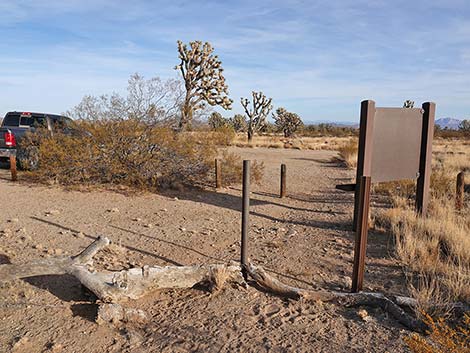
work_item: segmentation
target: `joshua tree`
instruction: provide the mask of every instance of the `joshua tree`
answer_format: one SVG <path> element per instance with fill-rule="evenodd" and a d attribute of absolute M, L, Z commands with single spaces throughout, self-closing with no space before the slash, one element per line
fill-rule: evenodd
<path fill-rule="evenodd" d="M 224 118 L 221 114 L 217 112 L 213 112 L 209 117 L 208 119 L 208 123 L 212 130 L 216 130 L 222 127 L 227 126 L 229 122 L 228 119 Z"/>
<path fill-rule="evenodd" d="M 247 129 L 247 124 L 246 120 L 244 116 L 240 114 L 235 114 L 230 120 L 230 122 L 236 132 L 245 132 Z"/>
<path fill-rule="evenodd" d="M 288 137 L 292 135 L 299 127 L 303 125 L 302 121 L 299 116 L 295 113 L 289 112 L 283 107 L 277 109 L 275 114 L 273 114 L 273 118 L 278 131 L 282 131 L 284 133 L 284 137 Z"/>
<path fill-rule="evenodd" d="M 241 98 L 241 103 L 244 108 L 246 114 L 248 118 L 247 129 L 248 141 L 251 141 L 254 133 L 261 130 L 265 126 L 267 117 L 272 108 L 271 101 L 272 103 L 272 98 L 268 98 L 261 92 L 257 92 L 253 91 L 252 94 L 253 99 L 251 103 L 248 98 Z M 252 103 L 252 109 L 247 107 Z"/>
<path fill-rule="evenodd" d="M 414 103 L 416 102 L 410 100 L 406 100 L 403 105 L 403 108 L 412 108 L 414 107 Z"/>
<path fill-rule="evenodd" d="M 189 47 L 181 41 L 177 41 L 180 64 L 175 67 L 176 70 L 180 70 L 185 83 L 186 93 L 182 109 L 182 115 L 179 124 L 179 129 L 182 130 L 191 123 L 194 112 L 205 107 L 205 103 L 214 106 L 218 105 L 225 109 L 231 109 L 232 100 L 228 96 L 228 87 L 225 82 L 223 74 L 223 69 L 217 55 L 213 55 L 214 50 L 210 43 L 206 42 L 204 44 L 200 41 L 194 41 L 189 43 Z"/>

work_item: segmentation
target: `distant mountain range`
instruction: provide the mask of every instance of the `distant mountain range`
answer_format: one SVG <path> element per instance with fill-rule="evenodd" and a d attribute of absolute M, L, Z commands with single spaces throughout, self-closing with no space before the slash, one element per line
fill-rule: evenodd
<path fill-rule="evenodd" d="M 454 130 L 458 130 L 459 126 L 463 119 L 459 119 L 447 117 L 448 118 L 440 118 L 435 121 L 435 124 L 439 126 L 440 128 L 445 129 Z M 320 120 L 316 121 L 309 121 L 305 124 L 315 125 L 322 124 L 328 124 L 339 127 L 346 127 L 359 128 L 359 123 L 357 122 L 345 121 L 347 122 L 335 121 Z"/>
<path fill-rule="evenodd" d="M 435 123 L 437 125 L 441 128 L 444 129 L 446 128 L 452 130 L 456 130 L 458 129 L 460 124 L 462 121 L 463 120 L 459 119 L 447 117 L 448 118 L 441 118 L 436 120 Z"/>

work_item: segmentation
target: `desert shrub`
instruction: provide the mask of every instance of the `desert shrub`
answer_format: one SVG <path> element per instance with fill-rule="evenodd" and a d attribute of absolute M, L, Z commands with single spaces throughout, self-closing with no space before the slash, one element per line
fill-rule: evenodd
<path fill-rule="evenodd" d="M 326 137 L 324 136 L 334 137 L 357 136 L 359 131 L 358 128 L 346 126 L 339 126 L 331 124 L 325 123 L 319 124 L 313 124 L 305 125 L 298 133 L 303 136 L 314 137 Z"/>
<path fill-rule="evenodd" d="M 442 318 L 435 320 L 429 315 L 423 312 L 424 321 L 428 328 L 427 334 L 430 335 L 426 338 L 416 333 L 414 333 L 404 339 L 412 353 L 438 353 L 442 352 L 465 353 L 470 353 L 470 317 L 467 313 L 464 317 L 463 323 L 455 328 L 451 326 Z"/>
<path fill-rule="evenodd" d="M 347 167 L 351 168 L 355 168 L 357 164 L 358 146 L 358 142 L 356 139 L 352 139 L 345 143 L 343 144 L 338 147 L 339 155 L 340 159 L 345 163 Z"/>
<path fill-rule="evenodd" d="M 212 112 L 208 119 L 208 123 L 209 127 L 213 130 L 217 130 L 226 126 L 230 125 L 230 123 L 229 119 L 224 118 L 221 114 L 217 112 Z"/>
<path fill-rule="evenodd" d="M 230 146 L 235 138 L 236 134 L 234 129 L 232 126 L 228 125 L 224 125 L 207 134 L 207 137 L 211 142 L 217 146 Z"/>
<path fill-rule="evenodd" d="M 245 132 L 247 128 L 247 123 L 244 115 L 239 114 L 235 114 L 231 119 L 230 117 L 230 123 L 236 132 Z"/>
<path fill-rule="evenodd" d="M 56 133 L 52 136 L 46 131 L 38 131 L 24 139 L 25 145 L 38 148 L 39 164 L 37 169 L 29 172 L 30 179 L 40 182 L 67 185 L 119 184 L 142 189 L 154 190 L 160 188 L 174 187 L 179 189 L 183 185 L 201 186 L 213 181 L 213 165 L 218 146 L 230 144 L 235 135 L 232 127 L 224 127 L 214 132 L 178 133 L 170 129 L 147 124 L 137 119 L 113 120 L 83 121 L 78 124 L 80 133 L 69 135 Z M 227 154 L 225 163 L 226 171 L 225 184 L 240 181 L 242 164 L 239 156 Z M 262 166 L 254 163 L 253 170 L 254 180 L 260 180 L 262 173 Z"/>
<path fill-rule="evenodd" d="M 223 151 L 220 158 L 221 162 L 222 182 L 223 185 L 226 186 L 233 184 L 238 184 L 242 182 L 242 172 L 243 166 L 241 157 L 238 155 L 227 151 Z M 259 183 L 263 177 L 264 171 L 264 163 L 256 161 L 252 161 L 250 167 L 250 181 L 255 183 Z"/>
<path fill-rule="evenodd" d="M 39 140 L 39 168 L 31 172 L 30 176 L 38 181 L 68 185 L 87 184 L 118 184 L 150 189 L 175 182 L 195 185 L 203 183 L 216 153 L 216 145 L 209 143 L 198 143 L 197 139 L 190 134 L 177 134 L 171 130 L 164 128 L 151 127 L 137 120 L 112 120 L 107 121 L 83 122 L 79 125 L 83 132 L 77 136 L 57 133 L 53 136 L 45 135 L 36 135 L 34 139 Z"/>

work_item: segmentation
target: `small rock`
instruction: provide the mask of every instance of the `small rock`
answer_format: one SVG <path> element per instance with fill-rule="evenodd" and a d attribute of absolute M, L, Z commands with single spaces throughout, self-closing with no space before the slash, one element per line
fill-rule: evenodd
<path fill-rule="evenodd" d="M 63 254 L 63 250 L 59 248 L 58 248 L 54 250 L 55 255 L 61 255 Z"/>
<path fill-rule="evenodd" d="M 118 213 L 120 212 L 118 208 L 113 208 L 106 210 L 111 213 Z"/>
<path fill-rule="evenodd" d="M 36 244 L 35 243 L 32 247 L 35 249 L 41 250 L 45 247 L 40 243 Z"/>
<path fill-rule="evenodd" d="M 63 230 L 58 232 L 60 233 L 59 234 L 63 235 L 67 235 L 71 232 L 67 230 Z"/>
<path fill-rule="evenodd" d="M 18 223 L 19 221 L 19 219 L 17 218 L 11 218 L 13 219 L 9 219 L 8 222 L 11 223 Z"/>
<path fill-rule="evenodd" d="M 77 232 L 79 233 L 75 233 L 74 236 L 77 238 L 81 239 L 85 238 L 85 236 L 83 232 Z"/>
<path fill-rule="evenodd" d="M 55 253 L 54 249 L 50 248 L 46 250 L 47 254 L 52 255 Z"/>
<path fill-rule="evenodd" d="M 131 220 L 138 222 L 139 222 L 143 219 L 137 217 L 135 218 L 134 218 Z"/>
<path fill-rule="evenodd" d="M 163 212 L 168 212 L 168 209 L 164 208 L 160 210 Z"/>
<path fill-rule="evenodd" d="M 174 197 L 174 200 L 179 200 L 178 197 Z"/>
<path fill-rule="evenodd" d="M 365 309 L 360 309 L 357 313 L 360 318 L 364 321 L 366 321 L 364 322 L 370 321 L 371 318 L 370 317 L 368 313 Z"/>
<path fill-rule="evenodd" d="M 7 236 L 13 235 L 12 234 L 12 230 L 10 229 L 3 229 L 5 230 L 1 230 L 0 233 L 1 234 Z"/>
<path fill-rule="evenodd" d="M 185 232 L 186 230 L 186 228 L 182 227 L 179 228 L 180 231 Z"/>
<path fill-rule="evenodd" d="M 286 235 L 290 237 L 291 236 L 293 236 L 297 234 L 296 230 L 292 229 L 289 229 L 289 230 Z"/>
<path fill-rule="evenodd" d="M 145 224 L 144 227 L 147 228 L 153 228 L 153 225 L 149 223 L 150 224 Z"/>
<path fill-rule="evenodd" d="M 59 215 L 60 213 L 60 211 L 58 210 L 51 210 L 46 212 L 46 216 L 53 215 Z"/>

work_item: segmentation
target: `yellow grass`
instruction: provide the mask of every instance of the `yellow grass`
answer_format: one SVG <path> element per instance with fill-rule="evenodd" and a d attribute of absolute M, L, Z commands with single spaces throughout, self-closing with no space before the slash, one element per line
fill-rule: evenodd
<path fill-rule="evenodd" d="M 232 143 L 232 145 L 239 147 L 254 147 L 277 148 L 307 149 L 310 150 L 338 150 L 340 146 L 344 145 L 350 141 L 350 137 L 295 137 L 285 138 L 282 134 L 259 135 L 255 135 L 250 143 L 248 142 L 246 133 L 238 133 Z"/>

